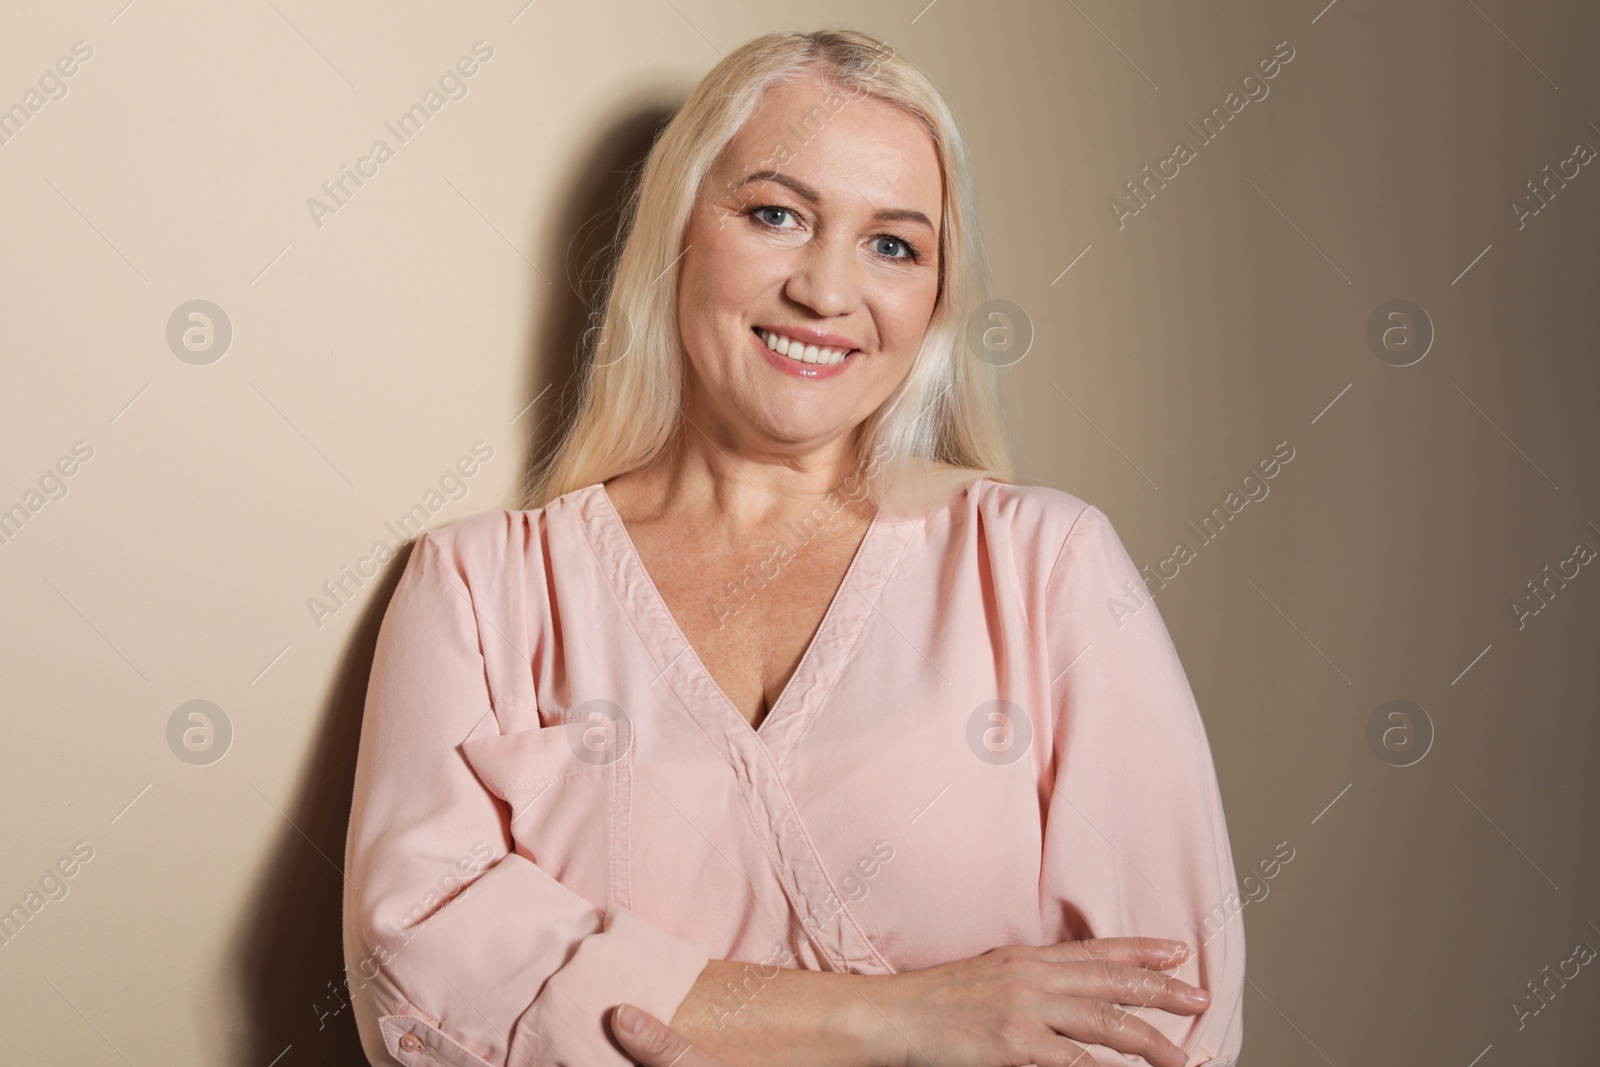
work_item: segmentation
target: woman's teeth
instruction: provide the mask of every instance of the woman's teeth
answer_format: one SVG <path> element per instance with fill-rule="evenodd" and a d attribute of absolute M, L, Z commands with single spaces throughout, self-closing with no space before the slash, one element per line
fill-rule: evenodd
<path fill-rule="evenodd" d="M 852 350 L 806 345 L 780 334 L 765 330 L 760 330 L 759 335 L 768 348 L 797 361 L 821 365 L 832 365 L 843 361 Z"/>

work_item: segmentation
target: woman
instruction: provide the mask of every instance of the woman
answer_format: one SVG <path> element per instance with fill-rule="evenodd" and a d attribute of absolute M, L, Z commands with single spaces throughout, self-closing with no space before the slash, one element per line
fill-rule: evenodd
<path fill-rule="evenodd" d="M 1168 634 L 1105 514 L 1066 492 L 1012 483 L 991 365 L 963 340 L 986 277 L 964 149 L 947 107 L 922 74 L 876 40 L 853 32 L 777 33 L 749 42 L 714 67 L 658 139 L 629 206 L 627 235 L 571 429 L 531 486 L 526 509 L 482 513 L 420 537 L 381 628 L 363 725 L 347 854 L 345 952 L 363 1044 L 373 1063 L 620 1065 L 694 1045 L 699 1062 L 756 1065 L 1232 1064 L 1241 1043 L 1244 932 L 1222 905 L 1237 890 L 1214 771 L 1198 711 Z M 626 1002 L 677 1032 L 613 1033 L 612 1011 Z"/>

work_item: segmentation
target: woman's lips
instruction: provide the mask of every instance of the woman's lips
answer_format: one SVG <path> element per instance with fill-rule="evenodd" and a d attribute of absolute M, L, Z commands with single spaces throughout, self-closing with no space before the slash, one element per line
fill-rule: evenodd
<path fill-rule="evenodd" d="M 828 365 L 808 363 L 777 352 L 767 346 L 760 327 L 752 327 L 751 333 L 754 343 L 769 363 L 782 372 L 807 380 L 823 380 L 832 378 L 843 372 L 859 354 L 859 350 L 853 349 L 838 363 Z"/>

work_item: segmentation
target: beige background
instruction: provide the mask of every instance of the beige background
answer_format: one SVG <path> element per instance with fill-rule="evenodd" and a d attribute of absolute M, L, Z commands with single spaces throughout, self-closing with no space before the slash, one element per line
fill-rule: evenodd
<path fill-rule="evenodd" d="M 1074 492 L 1109 513 L 1136 563 L 1154 565 L 1280 441 L 1295 457 L 1158 596 L 1211 735 L 1240 877 L 1286 841 L 1295 856 L 1242 912 L 1250 947 L 1243 1065 L 1590 1064 L 1600 1035 L 1600 963 L 1587 966 L 1519 1029 L 1512 1002 L 1583 942 L 1600 948 L 1600 872 L 1595 853 L 1600 565 L 1588 565 L 1520 629 L 1511 603 L 1582 540 L 1600 549 L 1595 422 L 1600 162 L 1588 164 L 1520 229 L 1511 202 L 1582 143 L 1600 148 L 1600 9 L 1552 2 L 1127 4 L 1109 2 L 800 4 L 667 1 L 428 4 L 106 2 L 7 6 L 0 18 L 0 107 L 20 101 L 80 39 L 94 52 L 0 149 L 4 385 L 0 400 L 0 508 L 18 503 L 78 440 L 94 452 L 0 552 L 5 619 L 2 907 L 16 905 L 78 840 L 94 855 L 0 952 L 6 1063 L 291 1065 L 357 1062 L 353 1023 L 336 998 L 341 854 L 361 702 L 376 628 L 400 559 L 318 628 L 306 601 L 359 560 L 481 439 L 494 453 L 431 523 L 506 505 L 553 413 L 583 319 L 581 266 L 608 236 L 615 189 L 662 121 L 721 53 L 770 28 L 852 25 L 885 38 L 942 86 L 970 138 L 1001 292 L 1025 310 L 1036 339 L 1006 381 L 1025 477 Z M 305 205 L 480 39 L 494 50 L 455 99 L 320 228 Z M 1295 58 L 1121 230 L 1107 203 L 1285 40 Z M 1393 298 L 1425 308 L 1437 335 L 1421 362 L 1391 367 L 1367 346 L 1368 318 Z M 1421 705 L 1435 736 L 1421 763 L 1387 766 L 1365 740 L 1373 711 L 1393 698 Z M 165 733 L 175 708 L 197 698 L 218 704 L 234 731 L 224 759 L 201 767 L 177 759 Z M 194 298 L 219 304 L 235 334 L 221 360 L 191 366 L 167 346 L 167 319 Z"/>

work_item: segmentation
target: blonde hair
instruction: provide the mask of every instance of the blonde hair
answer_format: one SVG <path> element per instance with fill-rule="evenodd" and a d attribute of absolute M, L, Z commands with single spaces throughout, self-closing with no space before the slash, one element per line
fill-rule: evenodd
<path fill-rule="evenodd" d="M 522 507 L 540 508 L 558 496 L 646 466 L 681 433 L 685 354 L 677 320 L 677 269 L 689 218 L 710 172 L 768 88 L 816 73 L 851 97 L 867 96 L 898 107 L 920 121 L 932 138 L 944 177 L 938 296 L 920 349 L 904 381 L 857 430 L 857 470 L 865 472 L 866 493 L 880 508 L 903 487 L 933 478 L 949 486 L 982 474 L 1013 482 L 1011 447 L 1001 413 L 997 368 L 968 349 L 966 319 L 988 295 L 992 278 L 979 227 L 968 154 L 947 104 L 925 75 L 878 39 L 850 30 L 808 32 L 778 32 L 752 39 L 725 57 L 705 75 L 656 141 L 624 205 L 620 225 L 625 241 L 610 275 L 598 329 L 589 331 L 578 381 L 577 409 L 554 451 L 529 474 Z M 787 150 L 780 145 L 764 166 Z"/>

